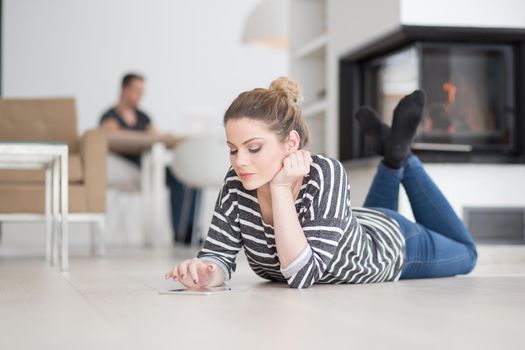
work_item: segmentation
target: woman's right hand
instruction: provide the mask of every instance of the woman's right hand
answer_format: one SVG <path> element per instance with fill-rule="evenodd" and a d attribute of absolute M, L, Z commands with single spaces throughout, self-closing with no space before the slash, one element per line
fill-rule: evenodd
<path fill-rule="evenodd" d="M 187 288 L 195 289 L 202 288 L 208 288 L 218 286 L 224 283 L 225 278 L 223 270 L 213 263 L 196 258 L 192 258 L 184 261 L 165 274 L 165 279 L 172 279 L 178 281 Z"/>

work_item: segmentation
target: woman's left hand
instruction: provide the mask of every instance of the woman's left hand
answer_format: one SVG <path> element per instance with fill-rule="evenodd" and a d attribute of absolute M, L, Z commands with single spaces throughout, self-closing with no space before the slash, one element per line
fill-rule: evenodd
<path fill-rule="evenodd" d="M 299 150 L 285 157 L 283 161 L 283 166 L 279 172 L 275 175 L 271 182 L 271 185 L 280 186 L 292 186 L 294 182 L 308 174 L 310 170 L 310 166 L 312 162 L 312 158 L 310 152 L 305 150 Z"/>

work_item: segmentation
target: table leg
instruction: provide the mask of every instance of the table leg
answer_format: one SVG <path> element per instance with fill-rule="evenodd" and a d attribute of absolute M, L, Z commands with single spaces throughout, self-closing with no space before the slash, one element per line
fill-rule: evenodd
<path fill-rule="evenodd" d="M 143 200 L 143 224 L 144 244 L 147 246 L 151 244 L 152 229 L 152 225 L 151 190 L 151 156 L 150 152 L 144 152 L 141 158 L 141 189 Z"/>
<path fill-rule="evenodd" d="M 51 263 L 52 245 L 52 234 L 51 230 L 52 226 L 51 207 L 51 167 L 49 164 L 45 169 L 45 255 L 47 263 Z"/>
<path fill-rule="evenodd" d="M 166 150 L 164 144 L 156 142 L 152 146 L 152 155 L 151 168 L 152 176 L 151 181 L 152 191 L 151 195 L 152 205 L 152 216 L 153 221 L 152 228 L 152 245 L 159 245 L 163 243 L 163 216 L 165 201 L 164 195 L 165 191 L 164 191 L 166 179 L 165 178 L 165 157 Z"/>
<path fill-rule="evenodd" d="M 97 253 L 100 257 L 106 254 L 105 234 L 106 232 L 106 223 L 104 218 L 103 220 L 101 220 L 96 223 L 97 231 Z"/>
<path fill-rule="evenodd" d="M 60 158 L 60 182 L 61 188 L 60 192 L 61 196 L 60 206 L 61 210 L 61 268 L 63 270 L 68 270 L 69 266 L 68 253 L 69 253 L 68 248 L 69 243 L 68 206 L 68 153 L 67 148 L 62 154 Z"/>
<path fill-rule="evenodd" d="M 51 235 L 52 257 L 52 265 L 57 265 L 59 256 L 59 239 L 60 239 L 58 222 L 59 218 L 59 162 L 58 157 L 54 157 L 52 164 L 51 178 L 52 182 L 52 202 L 51 206 L 52 212 L 52 226 Z"/>

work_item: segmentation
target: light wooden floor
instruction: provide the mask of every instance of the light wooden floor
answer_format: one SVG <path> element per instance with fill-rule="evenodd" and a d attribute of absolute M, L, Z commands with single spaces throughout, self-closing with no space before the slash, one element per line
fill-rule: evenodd
<path fill-rule="evenodd" d="M 244 291 L 233 294 L 206 296 L 160 296 L 157 291 L 174 287 L 174 283 L 162 279 L 163 273 L 178 261 L 193 255 L 194 251 L 182 248 L 149 250 L 131 249 L 112 251 L 104 258 L 91 258 L 84 254 L 74 254 L 71 259 L 71 270 L 67 273 L 61 273 L 45 264 L 40 254 L 27 255 L 5 250 L 0 245 L 0 349 L 240 349 L 525 349 L 525 247 L 480 247 L 480 264 L 474 273 L 467 277 L 406 281 L 369 285 L 319 286 L 300 291 L 261 280 L 250 271 L 244 258 L 240 258 L 238 270 L 230 285 L 248 288 Z"/>

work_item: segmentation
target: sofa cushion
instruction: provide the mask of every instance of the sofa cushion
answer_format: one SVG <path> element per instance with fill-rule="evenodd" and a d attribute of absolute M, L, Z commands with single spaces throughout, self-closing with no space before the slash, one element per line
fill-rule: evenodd
<path fill-rule="evenodd" d="M 0 202 L 0 213 L 44 213 L 44 207 L 45 197 L 44 186 L 33 184 L 28 184 L 10 185 L 0 184 L 0 198 L 3 198 Z M 69 212 L 76 213 L 87 212 L 86 188 L 81 185 L 70 185 L 68 190 Z"/>
<path fill-rule="evenodd" d="M 44 171 L 43 169 L 33 170 L 14 170 L 0 169 L 0 184 L 15 183 L 38 183 L 43 184 L 45 179 Z M 68 162 L 68 169 L 69 183 L 82 183 L 84 179 L 82 162 L 79 154 L 75 154 L 73 155 L 69 155 Z"/>
<path fill-rule="evenodd" d="M 79 148 L 77 130 L 77 125 L 75 101 L 73 98 L 45 98 L 41 99 L 0 99 L 0 140 L 7 141 L 25 141 L 64 142 L 68 144 L 70 154 L 79 153 Z"/>

